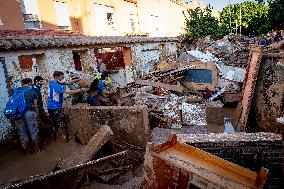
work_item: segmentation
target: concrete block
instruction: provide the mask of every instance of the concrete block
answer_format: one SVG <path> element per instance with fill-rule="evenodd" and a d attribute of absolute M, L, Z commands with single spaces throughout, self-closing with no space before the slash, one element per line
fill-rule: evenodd
<path fill-rule="evenodd" d="M 218 107 L 206 106 L 206 122 L 209 124 L 224 125 L 224 111 L 223 107 Z"/>
<path fill-rule="evenodd" d="M 146 106 L 97 106 L 77 105 L 69 108 L 68 110 L 70 117 L 70 136 L 76 135 L 83 144 L 87 144 L 91 138 L 98 130 L 102 125 L 107 125 L 113 130 L 114 135 L 110 141 L 118 143 L 128 143 L 137 146 L 141 147 L 145 147 L 149 137 L 150 133 L 149 127 L 148 114 Z"/>
<path fill-rule="evenodd" d="M 113 133 L 109 126 L 105 125 L 104 124 L 92 138 L 84 148 L 77 154 L 69 158 L 64 161 L 59 165 L 60 169 L 65 169 L 73 167 L 73 166 L 85 163 L 91 160 L 92 158 L 111 137 L 113 134 Z"/>

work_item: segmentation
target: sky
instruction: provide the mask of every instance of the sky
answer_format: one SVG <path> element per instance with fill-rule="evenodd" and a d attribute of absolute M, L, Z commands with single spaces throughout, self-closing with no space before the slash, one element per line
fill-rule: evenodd
<path fill-rule="evenodd" d="M 205 0 L 206 3 L 211 5 L 215 10 L 220 11 L 226 6 L 228 5 L 229 0 Z M 242 2 L 247 1 L 249 0 L 231 0 L 231 4 Z"/>

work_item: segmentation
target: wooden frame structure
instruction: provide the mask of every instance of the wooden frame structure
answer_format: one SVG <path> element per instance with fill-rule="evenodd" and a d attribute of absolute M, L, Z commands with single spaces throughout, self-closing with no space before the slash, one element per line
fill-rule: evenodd
<path fill-rule="evenodd" d="M 144 170 L 145 170 L 142 186 L 143 189 L 166 188 L 173 188 L 186 189 L 193 185 L 202 188 L 228 188 L 232 189 L 255 188 L 262 188 L 265 182 L 268 173 L 267 169 L 263 168 L 257 173 L 245 168 L 227 161 L 203 151 L 186 144 L 181 143 L 177 141 L 177 137 L 174 135 L 170 140 L 157 147 L 148 147 L 145 158 Z"/>

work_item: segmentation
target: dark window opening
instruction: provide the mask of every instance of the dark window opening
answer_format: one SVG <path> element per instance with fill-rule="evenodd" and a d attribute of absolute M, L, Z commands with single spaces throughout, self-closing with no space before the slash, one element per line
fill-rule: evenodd
<path fill-rule="evenodd" d="M 107 17 L 108 25 L 113 25 L 114 24 L 113 19 L 113 13 L 107 13 Z"/>
<path fill-rule="evenodd" d="M 76 72 L 77 71 L 82 71 L 82 66 L 80 54 L 76 52 L 73 52 L 73 58 Z"/>
<path fill-rule="evenodd" d="M 123 51 L 123 47 L 118 47 L 114 48 L 104 48 L 98 49 L 97 53 L 96 54 L 96 60 L 99 68 L 101 63 L 105 64 L 107 70 L 117 70 L 121 68 L 125 68 L 124 56 Z"/>
<path fill-rule="evenodd" d="M 32 58 L 34 58 L 30 55 L 22 55 L 18 57 L 20 58 L 19 59 L 20 67 L 21 69 L 27 71 L 32 71 L 32 67 L 33 65 Z"/>
<path fill-rule="evenodd" d="M 187 188 L 190 189 L 201 189 L 195 185 L 190 183 L 189 187 Z"/>

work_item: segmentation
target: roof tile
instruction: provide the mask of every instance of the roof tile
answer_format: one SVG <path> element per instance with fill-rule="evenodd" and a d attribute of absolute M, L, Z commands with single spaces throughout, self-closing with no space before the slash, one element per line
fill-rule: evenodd
<path fill-rule="evenodd" d="M 118 45 L 134 43 L 141 43 L 164 42 L 176 42 L 180 40 L 177 38 L 159 37 L 121 36 L 86 36 L 76 32 L 55 31 L 49 30 L 43 31 L 45 30 L 33 31 L 29 30 L 25 31 L 16 31 L 2 30 L 0 33 L 0 50 L 18 49 L 44 48 L 60 47 L 73 46 L 96 45 L 112 45 L 116 44 Z"/>

